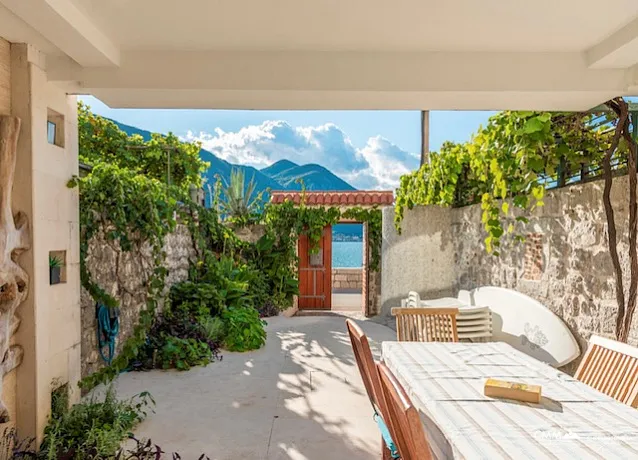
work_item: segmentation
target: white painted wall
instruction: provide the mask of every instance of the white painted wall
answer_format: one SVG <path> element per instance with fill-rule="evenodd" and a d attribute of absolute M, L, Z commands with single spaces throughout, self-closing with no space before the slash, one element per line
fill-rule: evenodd
<path fill-rule="evenodd" d="M 57 385 L 68 383 L 71 402 L 79 400 L 78 381 L 80 377 L 80 288 L 79 265 L 79 198 L 77 189 L 67 189 L 66 183 L 78 170 L 77 105 L 75 97 L 66 95 L 64 91 L 47 81 L 43 55 L 28 45 L 13 44 L 11 48 L 11 113 L 21 118 L 22 123 L 18 149 L 14 189 L 14 212 L 20 210 L 27 214 L 31 231 L 31 248 L 20 256 L 19 262 L 31 277 L 28 299 L 17 309 L 22 321 L 14 339 L 24 348 L 24 360 L 16 370 L 17 384 L 16 423 L 22 437 L 37 436 L 39 441 L 50 412 L 52 391 Z M 47 143 L 47 109 L 52 109 L 65 117 L 64 148 Z M 66 284 L 49 285 L 49 251 L 66 251 Z"/>

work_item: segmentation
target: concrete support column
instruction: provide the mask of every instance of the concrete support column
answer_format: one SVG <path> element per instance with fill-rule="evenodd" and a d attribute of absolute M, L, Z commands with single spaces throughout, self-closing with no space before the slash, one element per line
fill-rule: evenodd
<path fill-rule="evenodd" d="M 16 310 L 21 322 L 13 340 L 24 348 L 24 362 L 16 369 L 15 392 L 15 423 L 21 437 L 36 437 L 39 444 L 50 413 L 52 391 L 64 385 L 68 386 L 69 402 L 79 400 L 78 382 L 80 375 L 80 290 L 79 267 L 79 199 L 77 189 L 67 189 L 66 183 L 78 170 L 77 108 L 75 97 L 67 96 L 64 91 L 47 81 L 43 56 L 35 49 L 25 44 L 11 44 L 11 113 L 21 118 L 22 124 L 19 140 L 13 197 L 13 211 L 24 211 L 28 216 L 31 238 L 31 248 L 20 256 L 19 263 L 30 275 L 28 299 Z M 55 256 L 63 263 L 61 284 L 49 284 L 49 256 Z M 52 128 L 51 124 L 55 125 L 55 136 L 51 136 Z"/>

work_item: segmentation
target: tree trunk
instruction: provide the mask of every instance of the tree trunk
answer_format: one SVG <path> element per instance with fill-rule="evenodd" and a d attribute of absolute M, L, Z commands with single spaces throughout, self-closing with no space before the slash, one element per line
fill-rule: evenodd
<path fill-rule="evenodd" d="M 10 339 L 19 326 L 19 319 L 15 314 L 17 308 L 26 298 L 28 291 L 28 275 L 17 263 L 17 259 L 20 253 L 29 248 L 29 235 L 26 214 L 19 212 L 14 216 L 12 210 L 12 192 L 16 160 L 17 143 L 20 129 L 20 119 L 12 116 L 0 116 L 0 361 L 0 374 L 2 378 L 21 363 L 23 351 L 19 345 L 10 345 Z M 9 414 L 3 402 L 0 387 L 0 424 L 9 420 Z"/>
<path fill-rule="evenodd" d="M 637 147 L 634 139 L 629 131 L 630 125 L 628 116 L 625 121 L 625 127 L 623 130 L 623 136 L 628 146 L 628 151 L 629 199 L 629 246 L 630 268 L 630 285 L 628 295 L 623 328 L 620 339 L 624 342 L 628 340 L 634 313 L 636 308 L 636 304 L 638 289 L 638 259 L 637 248 L 638 214 L 636 193 L 637 185 Z M 626 103 L 624 110 L 628 110 Z M 638 122 L 634 119 L 632 123 Z"/>
<path fill-rule="evenodd" d="M 636 193 L 637 189 L 638 157 L 638 148 L 635 140 L 630 132 L 629 105 L 621 98 L 616 98 L 605 103 L 618 118 L 611 144 L 603 159 L 603 174 L 605 182 L 603 193 L 603 203 L 607 220 L 608 234 L 608 244 L 616 279 L 616 296 L 618 307 L 618 312 L 616 320 L 616 339 L 627 343 L 636 306 L 638 290 L 638 210 Z M 628 236 L 629 240 L 629 274 L 630 282 L 627 299 L 625 295 L 622 269 L 619 259 L 617 247 L 618 243 L 614 212 L 610 197 L 613 180 L 613 174 L 611 163 L 614 154 L 618 148 L 622 136 L 628 148 L 629 214 Z M 635 119 L 631 123 L 638 123 Z"/>

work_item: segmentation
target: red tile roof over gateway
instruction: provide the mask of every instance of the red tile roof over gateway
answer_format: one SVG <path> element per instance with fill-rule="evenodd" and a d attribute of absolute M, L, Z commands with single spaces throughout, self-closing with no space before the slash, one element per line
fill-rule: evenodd
<path fill-rule="evenodd" d="M 271 191 L 271 202 L 277 204 L 283 203 L 288 200 L 292 201 L 296 204 L 300 204 L 303 195 L 305 195 L 305 204 L 308 205 L 349 206 L 375 206 L 392 205 L 394 199 L 392 191 L 337 191 L 331 192 L 311 191 L 301 192 L 279 191 Z"/>

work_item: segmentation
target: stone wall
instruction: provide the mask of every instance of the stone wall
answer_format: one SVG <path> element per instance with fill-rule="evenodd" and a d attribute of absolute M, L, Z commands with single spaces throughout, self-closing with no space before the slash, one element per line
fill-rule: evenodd
<path fill-rule="evenodd" d="M 352 291 L 357 290 L 361 291 L 362 287 L 362 282 L 363 268 L 332 268 L 332 288 L 333 292 L 343 290 L 348 290 Z"/>
<path fill-rule="evenodd" d="M 145 283 L 150 273 L 150 247 L 144 247 L 140 253 L 132 252 L 122 252 L 117 244 L 107 241 L 102 235 L 98 235 L 90 241 L 86 262 L 87 267 L 98 284 L 109 293 L 120 300 L 120 331 L 117 339 L 116 352 L 119 352 L 122 345 L 131 334 L 138 321 L 140 312 L 146 307 L 146 288 Z M 188 279 L 189 261 L 196 257 L 189 231 L 185 226 L 178 226 L 174 233 L 167 235 L 164 246 L 166 254 L 165 265 L 169 271 L 165 282 L 167 290 L 174 284 Z M 82 378 L 104 366 L 104 362 L 99 354 L 97 346 L 97 330 L 95 302 L 87 291 L 83 289 L 81 295 L 82 342 L 81 346 L 82 368 Z"/>
<path fill-rule="evenodd" d="M 500 258 L 486 253 L 483 242 L 486 235 L 482 226 L 480 205 L 454 209 L 434 207 L 419 207 L 407 212 L 402 235 L 397 234 L 392 223 L 393 209 L 384 210 L 382 301 L 381 320 L 389 324 L 389 309 L 411 290 L 416 290 L 425 298 L 453 295 L 460 289 L 470 289 L 485 285 L 501 286 L 517 290 L 538 300 L 560 316 L 571 329 L 583 348 L 592 333 L 613 338 L 617 308 L 615 297 L 615 278 L 608 250 L 606 220 L 602 202 L 603 181 L 548 191 L 544 205 L 533 212 L 522 232 L 527 238 L 523 244 L 504 238 Z M 618 249 L 625 274 L 628 270 L 628 176 L 615 178 L 611 196 L 614 207 L 619 241 Z M 635 317 L 629 343 L 638 344 L 638 317 Z M 625 288 L 630 283 L 626 275 Z"/>
<path fill-rule="evenodd" d="M 247 226 L 237 228 L 232 225 L 229 225 L 233 230 L 236 236 L 241 240 L 245 242 L 251 243 L 255 243 L 266 234 L 266 229 L 264 225 L 258 224 Z"/>

